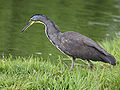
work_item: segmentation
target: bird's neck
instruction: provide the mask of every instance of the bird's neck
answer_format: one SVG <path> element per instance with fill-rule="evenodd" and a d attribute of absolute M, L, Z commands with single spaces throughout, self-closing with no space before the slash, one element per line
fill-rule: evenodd
<path fill-rule="evenodd" d="M 59 38 L 59 37 L 61 33 L 58 28 L 57 25 L 56 25 L 50 20 L 46 20 L 48 21 L 44 22 L 45 26 L 45 32 L 49 40 L 55 45 L 59 44 L 60 43 Z"/>

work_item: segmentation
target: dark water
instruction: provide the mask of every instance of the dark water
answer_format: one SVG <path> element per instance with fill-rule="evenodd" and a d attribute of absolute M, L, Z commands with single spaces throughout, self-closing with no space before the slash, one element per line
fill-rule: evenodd
<path fill-rule="evenodd" d="M 47 16 L 54 22 L 58 25 L 62 33 L 63 32 L 69 31 L 71 30 L 77 32 L 78 32 L 91 38 L 96 41 L 100 41 L 105 39 L 107 36 L 107 38 L 111 38 L 115 32 L 120 33 L 119 31 L 120 25 L 120 1 L 118 0 L 1 0 L 0 3 L 0 55 L 6 55 L 11 54 L 15 56 L 24 56 L 37 55 L 41 56 L 45 58 L 48 57 L 52 57 L 53 59 L 59 55 L 62 56 L 65 56 L 51 44 L 47 38 L 44 32 L 44 26 L 40 24 L 35 24 L 22 34 L 20 33 L 22 29 L 28 22 L 28 21 L 32 15 L 37 14 L 43 14 Z"/>

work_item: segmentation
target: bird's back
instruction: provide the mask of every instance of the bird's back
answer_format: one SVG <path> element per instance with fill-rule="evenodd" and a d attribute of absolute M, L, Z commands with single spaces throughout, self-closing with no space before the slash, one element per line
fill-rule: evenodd
<path fill-rule="evenodd" d="M 100 46 L 95 42 L 89 38 L 76 32 L 68 31 L 70 32 L 67 32 L 63 33 L 60 39 L 61 43 L 60 47 L 62 50 L 60 51 L 64 51 L 64 53 L 68 55 L 73 57 L 78 58 L 89 60 L 98 61 L 102 61 L 105 56 L 110 55 L 107 51 L 106 51 Z"/>

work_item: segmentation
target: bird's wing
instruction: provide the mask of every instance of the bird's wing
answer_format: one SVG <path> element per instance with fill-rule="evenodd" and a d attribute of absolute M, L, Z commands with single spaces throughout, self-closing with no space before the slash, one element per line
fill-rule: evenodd
<path fill-rule="evenodd" d="M 92 51 L 92 47 L 95 52 L 95 50 L 105 55 L 109 54 L 100 46 L 95 42 L 87 37 L 82 35 L 75 32 L 67 32 L 63 34 L 65 35 L 64 36 L 62 40 L 62 44 L 65 50 L 63 51 L 66 51 L 70 53 L 71 54 L 75 54 L 73 53 L 79 52 L 80 54 L 80 50 L 81 51 L 85 53 L 89 53 L 87 54 L 92 53 L 94 52 L 88 51 L 88 49 L 89 47 Z"/>
<path fill-rule="evenodd" d="M 83 39 L 83 42 L 88 46 L 94 48 L 101 53 L 105 55 L 109 54 L 102 48 L 102 47 L 92 40 L 86 37 Z"/>

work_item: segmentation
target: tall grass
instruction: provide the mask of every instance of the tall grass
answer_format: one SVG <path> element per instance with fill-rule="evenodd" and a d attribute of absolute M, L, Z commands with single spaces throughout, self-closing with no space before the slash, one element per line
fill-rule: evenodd
<path fill-rule="evenodd" d="M 43 58 L 35 57 L 32 56 L 27 58 L 18 57 L 14 58 L 10 54 L 9 58 L 3 56 L 3 57 L 0 61 L 0 89 L 7 90 L 22 90 L 20 89 L 27 90 L 87 90 L 120 90 L 120 45 L 120 39 L 118 36 L 113 40 L 106 40 L 103 42 L 98 43 L 103 47 L 110 53 L 115 56 L 115 57 L 117 60 L 117 65 L 115 66 L 114 67 L 108 64 L 105 64 L 101 62 L 93 62 L 95 67 L 93 71 L 90 70 L 89 65 L 86 65 L 87 62 L 85 60 L 85 63 L 81 63 L 77 62 L 73 71 L 71 73 L 69 70 L 70 65 L 67 64 L 62 61 L 62 58 L 59 57 L 57 60 L 58 63 L 56 64 L 52 63 L 48 60 L 44 60 Z"/>

